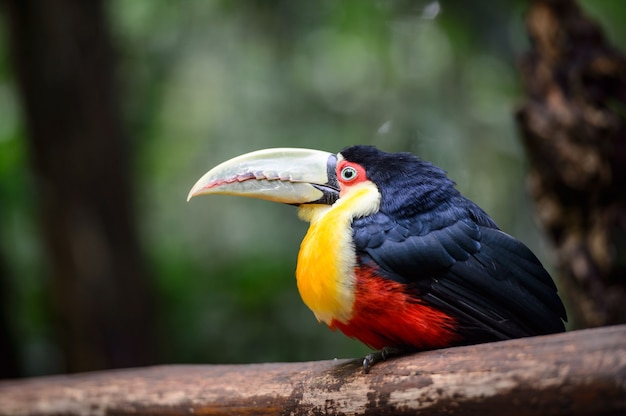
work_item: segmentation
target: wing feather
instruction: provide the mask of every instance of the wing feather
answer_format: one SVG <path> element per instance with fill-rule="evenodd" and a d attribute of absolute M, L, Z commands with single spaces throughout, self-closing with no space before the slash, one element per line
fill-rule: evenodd
<path fill-rule="evenodd" d="M 563 331 L 566 314 L 551 277 L 531 251 L 519 241 L 496 228 L 475 222 L 471 215 L 435 229 L 425 226 L 434 222 L 414 218 L 410 220 L 396 221 L 380 213 L 353 221 L 353 232 L 356 251 L 361 263 L 375 263 L 380 275 L 405 284 L 423 301 L 436 306 L 449 313 L 457 319 L 467 342 L 474 342 L 522 337 Z"/>

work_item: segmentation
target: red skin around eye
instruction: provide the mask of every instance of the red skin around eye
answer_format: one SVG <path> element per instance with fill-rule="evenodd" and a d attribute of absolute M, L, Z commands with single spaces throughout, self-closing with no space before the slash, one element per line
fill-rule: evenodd
<path fill-rule="evenodd" d="M 347 188 L 366 181 L 368 180 L 366 172 L 364 168 L 360 165 L 356 163 L 350 162 L 345 160 L 341 160 L 337 165 L 336 170 L 336 174 L 338 181 L 340 185 L 340 197 Z M 344 168 L 349 166 L 356 170 L 357 174 L 355 178 L 350 180 L 346 180 L 342 179 L 341 173 Z"/>

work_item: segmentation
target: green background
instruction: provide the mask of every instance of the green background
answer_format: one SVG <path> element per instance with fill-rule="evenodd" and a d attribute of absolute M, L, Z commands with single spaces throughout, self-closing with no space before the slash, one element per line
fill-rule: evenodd
<path fill-rule="evenodd" d="M 446 169 L 463 193 L 488 211 L 503 229 L 528 244 L 550 268 L 550 251 L 536 227 L 525 184 L 526 160 L 512 116 L 524 97 L 515 65 L 529 46 L 523 23 L 526 1 L 305 1 L 118 0 L 107 3 L 108 20 L 118 57 L 117 76 L 121 87 L 123 114 L 133 153 L 135 201 L 143 247 L 157 293 L 158 362 L 221 363 L 310 360 L 358 356 L 369 352 L 366 347 L 320 325 L 299 298 L 294 279 L 297 250 L 308 225 L 297 220 L 295 209 L 267 202 L 219 196 L 184 201 L 190 188 L 207 169 L 238 154 L 267 147 L 303 147 L 334 151 L 355 143 L 372 144 L 388 151 L 410 151 Z M 11 291 L 2 304 L 20 352 L 20 369 L 26 376 L 53 373 L 63 370 L 58 336 L 50 316 L 49 269 L 36 219 L 36 196 L 30 171 L 27 141 L 6 42 L 0 42 L 0 247 L 8 263 Z M 613 44 L 624 50 L 626 39 L 626 2 L 619 0 L 587 0 L 578 3 L 604 27 Z"/>

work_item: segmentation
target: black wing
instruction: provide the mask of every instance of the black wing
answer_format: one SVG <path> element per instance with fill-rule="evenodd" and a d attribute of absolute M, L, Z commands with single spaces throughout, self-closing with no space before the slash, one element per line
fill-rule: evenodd
<path fill-rule="evenodd" d="M 459 331 L 467 343 L 523 337 L 564 331 L 566 313 L 553 281 L 534 254 L 522 243 L 496 228 L 490 220 L 479 225 L 469 213 L 464 218 L 454 221 L 448 215 L 445 222 L 428 217 L 394 220 L 382 213 L 354 220 L 353 231 L 356 251 L 361 264 L 375 263 L 380 275 L 405 284 L 424 302 L 430 304 L 455 317 L 460 325 Z"/>

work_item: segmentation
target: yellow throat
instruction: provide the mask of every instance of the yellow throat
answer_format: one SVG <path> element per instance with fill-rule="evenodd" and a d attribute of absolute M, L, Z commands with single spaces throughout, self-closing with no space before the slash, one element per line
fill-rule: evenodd
<path fill-rule="evenodd" d="M 354 296 L 356 256 L 352 238 L 352 229 L 351 224 L 353 219 L 372 214 L 379 209 L 380 195 L 375 185 L 368 181 L 349 188 L 332 206 L 311 204 L 300 206 L 298 213 L 301 219 L 310 222 L 310 226 L 299 251 L 296 274 L 298 289 L 304 302 L 313 312 L 318 320 L 330 324 L 334 319 L 346 324 L 351 318 Z"/>

